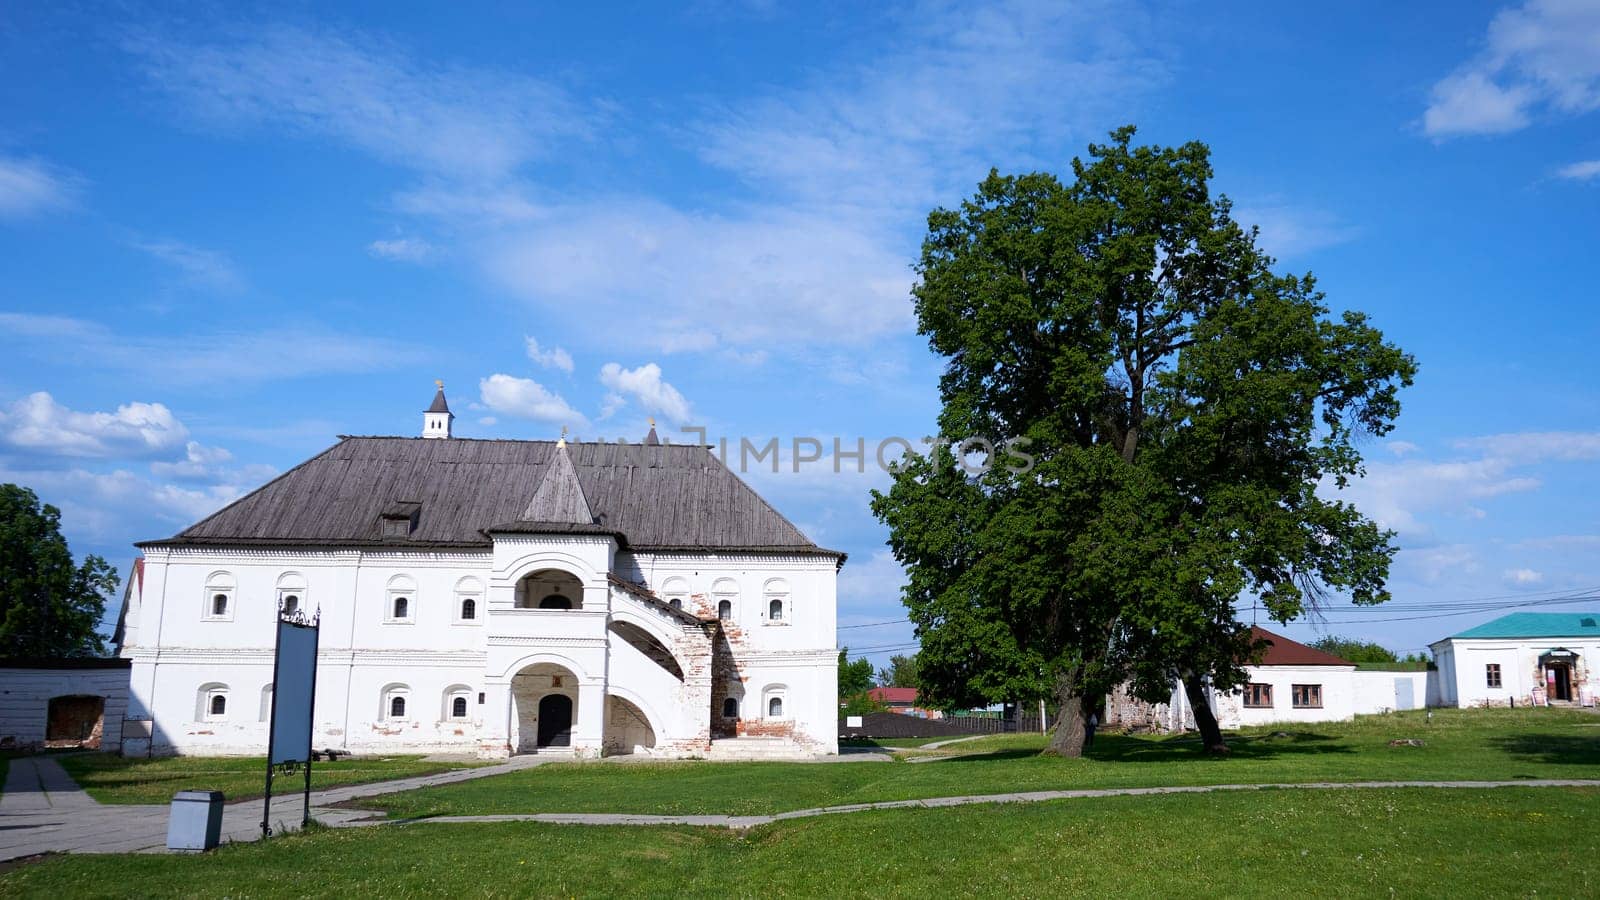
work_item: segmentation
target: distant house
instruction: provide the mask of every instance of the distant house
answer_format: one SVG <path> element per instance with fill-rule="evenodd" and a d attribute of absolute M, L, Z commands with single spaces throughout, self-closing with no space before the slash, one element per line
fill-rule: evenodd
<path fill-rule="evenodd" d="M 1358 671 L 1356 664 L 1256 626 L 1251 631 L 1256 640 L 1268 642 L 1262 659 L 1246 667 L 1248 681 L 1241 690 L 1228 693 L 1210 691 L 1208 700 L 1221 726 L 1225 729 L 1274 723 L 1344 721 L 1356 715 L 1422 707 L 1428 698 L 1428 672 Z M 1193 711 L 1180 684 L 1175 683 L 1167 703 L 1149 704 L 1130 695 L 1127 684 L 1118 687 L 1107 699 L 1106 724 L 1138 730 L 1175 731 L 1193 728 Z"/>
<path fill-rule="evenodd" d="M 916 688 L 894 687 L 879 687 L 868 690 L 868 697 L 885 705 L 893 712 L 930 719 L 941 719 L 945 716 L 942 711 L 923 708 L 918 705 L 919 692 Z"/>
<path fill-rule="evenodd" d="M 1454 707 L 1565 704 L 1593 705 L 1600 690 L 1600 672 L 1596 672 L 1595 661 L 1600 661 L 1600 613 L 1546 613 L 1524 612 L 1510 614 L 1430 644 L 1438 669 L 1438 705 Z"/>

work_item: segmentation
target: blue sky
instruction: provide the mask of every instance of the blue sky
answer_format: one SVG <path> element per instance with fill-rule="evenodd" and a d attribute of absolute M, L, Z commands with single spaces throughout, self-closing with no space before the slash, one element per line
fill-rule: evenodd
<path fill-rule="evenodd" d="M 1400 537 L 1392 611 L 1336 611 L 1290 634 L 1345 633 L 1408 651 L 1494 615 L 1492 609 L 1436 619 L 1424 606 L 1487 598 L 1508 604 L 1600 586 L 1600 308 L 1591 272 L 1600 231 L 1600 5 L 1592 2 L 1385 4 L 1013 4 L 809 5 L 703 2 L 668 12 L 651 5 L 409 11 L 378 5 L 213 6 L 179 16 L 137 4 L 10 7 L 0 17 L 0 475 L 61 506 L 75 550 L 103 553 L 125 571 L 133 541 L 165 536 L 346 434 L 415 434 L 436 377 L 445 381 L 463 436 L 553 438 L 565 423 L 581 437 L 638 438 L 654 415 L 665 430 L 701 425 L 712 438 L 866 440 L 870 471 L 835 475 L 829 462 L 746 476 L 818 542 L 851 553 L 841 577 L 841 626 L 900 620 L 899 577 L 865 493 L 886 480 L 869 459 L 879 440 L 931 431 L 938 364 L 914 332 L 907 289 L 927 210 L 959 202 L 989 169 L 1059 171 L 1114 126 L 1136 123 L 1145 142 L 1208 141 L 1217 180 L 1287 270 L 1316 272 L 1333 307 L 1363 309 L 1422 365 L 1395 434 L 1368 444 L 1369 477 L 1350 493 Z M 906 646 L 909 625 L 841 630 L 854 648 Z"/>

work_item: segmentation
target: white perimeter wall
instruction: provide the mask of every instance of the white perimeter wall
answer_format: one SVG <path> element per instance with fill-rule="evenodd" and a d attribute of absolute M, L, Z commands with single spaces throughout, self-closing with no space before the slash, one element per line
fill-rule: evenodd
<path fill-rule="evenodd" d="M 128 668 L 74 669 L 0 668 L 0 747 L 24 749 L 39 747 L 45 740 L 49 699 L 56 697 L 78 695 L 105 697 L 101 749 L 114 750 L 119 749 L 128 695 Z"/>

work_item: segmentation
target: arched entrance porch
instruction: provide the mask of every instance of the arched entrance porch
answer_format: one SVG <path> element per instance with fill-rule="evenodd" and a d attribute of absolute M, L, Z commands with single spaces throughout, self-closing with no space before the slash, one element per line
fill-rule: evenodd
<path fill-rule="evenodd" d="M 511 692 L 513 732 L 510 743 L 516 753 L 531 753 L 547 750 L 573 747 L 574 730 L 578 722 L 579 702 L 579 685 L 577 676 L 569 669 L 556 663 L 542 662 L 522 668 L 511 680 Z"/>

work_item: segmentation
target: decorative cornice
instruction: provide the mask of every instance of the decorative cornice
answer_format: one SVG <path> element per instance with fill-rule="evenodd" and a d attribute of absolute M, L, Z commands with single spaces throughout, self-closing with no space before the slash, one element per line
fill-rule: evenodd
<path fill-rule="evenodd" d="M 503 635 L 489 635 L 488 644 L 493 647 L 501 646 L 506 647 L 608 647 L 607 637 L 562 637 Z"/>
<path fill-rule="evenodd" d="M 288 561 L 305 566 L 398 565 L 428 567 L 455 567 L 464 565 L 485 573 L 492 571 L 492 553 L 488 551 L 463 551 L 390 548 L 371 551 L 348 549 L 301 547 L 280 549 L 253 547 L 221 547 L 179 545 L 159 548 L 148 547 L 144 550 L 147 561 L 169 563 L 203 560 L 213 564 L 232 562 L 240 564 L 281 564 Z"/>

